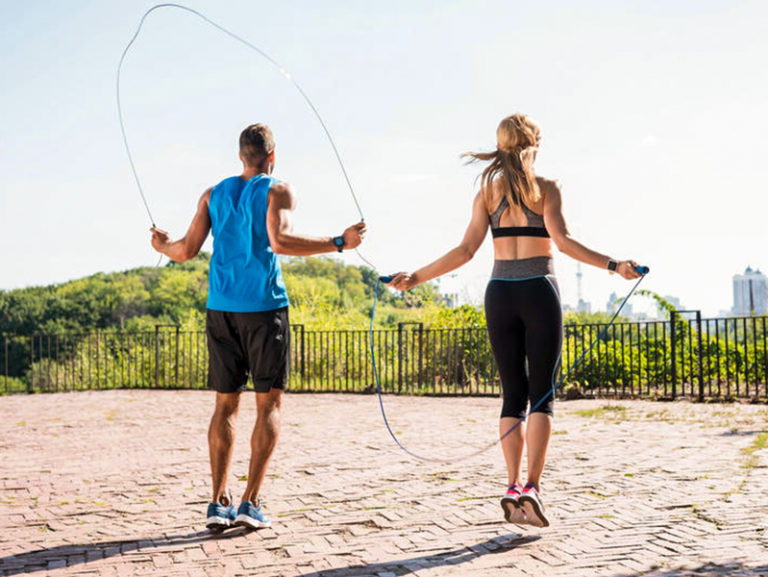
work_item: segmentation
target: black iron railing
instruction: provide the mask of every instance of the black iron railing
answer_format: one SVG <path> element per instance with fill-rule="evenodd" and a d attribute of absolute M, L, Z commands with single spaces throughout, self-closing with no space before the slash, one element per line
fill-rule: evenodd
<path fill-rule="evenodd" d="M 668 321 L 628 322 L 611 325 L 585 324 L 565 325 L 561 375 L 570 369 L 562 390 L 577 389 L 582 393 L 604 396 L 667 398 L 743 398 L 768 400 L 768 317 L 741 317 L 702 319 L 698 311 L 691 314 L 679 311 Z M 52 335 L 0 335 L 0 393 L 61 391 L 118 388 L 206 388 L 208 352 L 204 333 L 183 331 L 176 326 L 158 325 L 153 332 L 110 332 Z M 373 331 L 373 348 L 383 391 L 391 393 L 437 395 L 498 395 L 500 383 L 485 328 L 429 329 L 418 323 L 402 323 L 397 329 Z M 329 331 L 306 330 L 301 324 L 292 326 L 290 391 L 372 391 L 375 385 L 368 330 Z M 588 350 L 576 367 L 572 363 Z"/>

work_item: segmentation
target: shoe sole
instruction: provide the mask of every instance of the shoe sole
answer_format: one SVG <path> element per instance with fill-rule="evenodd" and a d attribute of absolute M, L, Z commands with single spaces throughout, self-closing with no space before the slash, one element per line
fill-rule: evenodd
<path fill-rule="evenodd" d="M 525 512 L 519 502 L 519 497 L 516 499 L 512 498 L 502 497 L 501 501 L 501 505 L 505 515 L 506 522 L 522 526 L 530 524 Z"/>
<path fill-rule="evenodd" d="M 539 502 L 533 498 L 523 495 L 518 500 L 527 518 L 529 524 L 538 527 L 549 527 L 549 522 L 542 509 Z"/>
<path fill-rule="evenodd" d="M 517 500 L 512 498 L 502 497 L 501 500 L 501 506 L 504 512 L 506 522 L 511 523 L 519 524 L 521 522 L 519 520 L 515 520 L 514 517 L 515 513 L 517 513 L 519 506 Z"/>
<path fill-rule="evenodd" d="M 271 527 L 271 520 L 266 522 L 262 522 L 254 519 L 246 515 L 238 515 L 234 522 L 234 526 L 238 526 L 250 528 L 255 529 L 266 528 Z"/>
<path fill-rule="evenodd" d="M 208 517 L 206 523 L 206 528 L 213 530 L 223 530 L 228 528 L 232 525 L 230 520 L 225 518 L 219 517 Z"/>

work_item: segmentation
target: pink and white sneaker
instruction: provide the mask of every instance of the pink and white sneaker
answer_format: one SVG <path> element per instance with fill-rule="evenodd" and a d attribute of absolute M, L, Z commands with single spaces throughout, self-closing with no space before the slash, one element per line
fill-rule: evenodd
<path fill-rule="evenodd" d="M 539 492 L 534 484 L 529 481 L 526 485 L 518 499 L 519 506 L 523 510 L 528 524 L 538 527 L 546 527 L 550 524 L 548 519 L 545 514 L 543 503 Z"/>
<path fill-rule="evenodd" d="M 520 487 L 517 483 L 513 483 L 509 487 L 506 493 L 501 499 L 501 505 L 504 512 L 505 520 L 510 523 L 519 524 L 526 524 L 527 522 L 524 511 L 521 507 L 519 501 L 522 491 Z"/>

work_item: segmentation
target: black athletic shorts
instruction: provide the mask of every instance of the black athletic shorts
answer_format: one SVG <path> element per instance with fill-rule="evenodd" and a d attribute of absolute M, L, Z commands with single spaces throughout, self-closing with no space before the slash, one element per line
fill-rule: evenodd
<path fill-rule="evenodd" d="M 269 311 L 241 313 L 207 310 L 206 330 L 209 360 L 208 387 L 222 393 L 234 393 L 246 390 L 249 373 L 256 392 L 269 392 L 271 388 L 285 389 L 288 380 L 290 356 L 290 337 L 288 307 Z"/>

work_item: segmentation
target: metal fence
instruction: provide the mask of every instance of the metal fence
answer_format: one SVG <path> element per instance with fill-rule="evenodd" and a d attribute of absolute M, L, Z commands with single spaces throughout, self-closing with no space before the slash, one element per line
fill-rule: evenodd
<path fill-rule="evenodd" d="M 678 397 L 768 400 L 768 345 L 766 317 L 742 317 L 703 319 L 698 311 L 674 313 L 669 321 L 617 323 L 607 328 L 601 324 L 565 325 L 561 375 L 567 374 L 562 391 L 599 396 L 670 398 Z M 185 332 L 174 326 L 159 325 L 150 333 L 109 332 L 57 335 L 0 335 L 0 393 L 64 391 L 116 388 L 206 388 L 208 354 L 203 332 Z M 428 329 L 417 323 L 402 323 L 397 329 L 373 331 L 373 347 L 382 390 L 389 393 L 436 395 L 497 395 L 501 387 L 485 329 Z M 368 330 L 310 331 L 299 325 L 292 326 L 290 391 L 372 392 L 375 387 Z"/>

